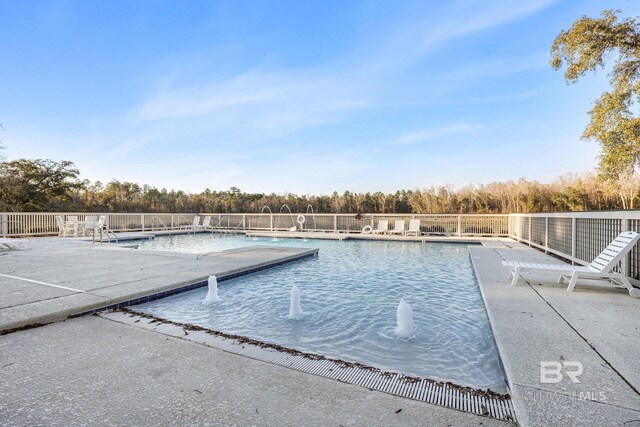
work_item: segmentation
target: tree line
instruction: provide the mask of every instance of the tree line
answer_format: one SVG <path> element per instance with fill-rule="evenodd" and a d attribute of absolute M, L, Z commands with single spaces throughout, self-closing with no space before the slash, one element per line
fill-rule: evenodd
<path fill-rule="evenodd" d="M 361 193 L 348 191 L 326 195 L 313 195 L 246 193 L 235 187 L 223 191 L 205 190 L 199 193 L 190 193 L 185 191 L 161 189 L 152 186 L 114 180 L 106 184 L 79 179 L 80 172 L 71 161 L 35 160 L 22 159 L 0 163 L 0 211 L 17 212 L 65 211 L 70 212 L 144 212 L 157 213 L 176 212 L 257 213 L 267 206 L 276 214 L 285 203 L 294 212 L 306 212 L 309 205 L 318 213 L 513 213 L 632 209 L 640 203 L 640 178 L 634 175 L 615 182 L 600 179 L 596 174 L 566 175 L 549 184 L 522 178 L 517 181 L 496 182 L 455 188 L 450 185 L 432 186 L 427 188 L 386 193 L 381 191 Z"/>

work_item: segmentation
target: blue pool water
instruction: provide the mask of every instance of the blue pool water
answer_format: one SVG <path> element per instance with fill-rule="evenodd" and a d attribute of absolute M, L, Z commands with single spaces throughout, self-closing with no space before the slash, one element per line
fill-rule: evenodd
<path fill-rule="evenodd" d="M 180 322 L 195 324 L 228 333 L 240 335 L 304 351 L 366 364 L 387 370 L 501 392 L 506 392 L 505 378 L 483 302 L 470 260 L 467 246 L 454 244 L 370 241 L 344 241 L 285 239 L 278 240 L 198 234 L 158 238 L 142 243 L 138 249 L 168 250 L 186 252 L 204 252 L 255 245 L 275 245 L 320 248 L 320 255 L 218 283 L 220 301 L 210 306 L 202 304 L 207 292 L 206 287 L 136 306 L 136 310 Z M 412 306 L 415 327 L 409 339 L 398 339 L 394 333 L 397 308 L 401 297 Z M 288 317 L 292 285 L 300 288 L 303 319 L 293 320 Z"/>

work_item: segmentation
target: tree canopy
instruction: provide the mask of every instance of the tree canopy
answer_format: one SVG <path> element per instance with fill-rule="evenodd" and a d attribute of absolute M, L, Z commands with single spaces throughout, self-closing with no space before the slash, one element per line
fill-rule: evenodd
<path fill-rule="evenodd" d="M 600 169 L 601 176 L 610 181 L 624 180 L 634 173 L 640 162 L 640 117 L 634 114 L 634 107 L 640 99 L 640 22 L 635 18 L 618 19 L 619 11 L 606 10 L 597 19 L 584 16 L 577 20 L 569 30 L 563 31 L 556 38 L 551 49 L 552 58 L 551 65 L 556 71 L 566 65 L 565 78 L 568 83 L 574 83 L 589 71 L 595 72 L 604 68 L 610 56 L 616 55 L 611 70 L 608 75 L 611 89 L 600 96 L 589 113 L 591 119 L 582 136 L 585 140 L 595 140 L 601 144 Z"/>
<path fill-rule="evenodd" d="M 62 207 L 70 198 L 70 191 L 79 185 L 75 180 L 79 173 L 72 162 L 66 161 L 58 162 L 40 159 L 34 160 L 21 159 L 13 161 L 0 163 L 0 210 L 21 211 L 40 211 L 48 208 L 53 209 Z"/>
<path fill-rule="evenodd" d="M 623 192 L 590 174 L 564 176 L 551 183 L 541 183 L 524 179 L 458 188 L 446 185 L 387 193 L 381 191 L 361 193 L 347 191 L 328 195 L 311 195 L 247 193 L 235 187 L 222 191 L 205 190 L 199 193 L 162 189 L 130 182 L 114 180 L 106 184 L 78 179 L 78 172 L 73 163 L 67 161 L 35 160 L 22 159 L 0 164 L 0 211 L 130 212 L 178 213 L 182 212 L 217 213 L 260 213 L 264 206 L 269 206 L 272 212 L 278 212 L 285 202 L 293 212 L 305 212 L 311 204 L 315 213 L 433 213 L 437 214 L 460 213 L 502 213 L 576 211 L 631 208 L 640 201 L 640 174 L 626 181 Z"/>

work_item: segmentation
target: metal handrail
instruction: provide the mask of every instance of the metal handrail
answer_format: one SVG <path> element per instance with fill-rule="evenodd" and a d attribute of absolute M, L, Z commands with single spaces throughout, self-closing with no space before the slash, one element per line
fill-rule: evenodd
<path fill-rule="evenodd" d="M 166 231 L 168 228 L 159 216 L 153 216 L 152 219 L 152 231 L 154 230 L 156 219 Z"/>
<path fill-rule="evenodd" d="M 118 243 L 118 237 L 116 233 L 109 229 L 107 225 L 103 225 L 100 227 L 94 227 L 94 229 L 92 235 L 92 243 L 95 243 L 96 230 L 99 230 L 99 233 L 100 239 L 99 241 L 102 245 L 103 241 L 103 235 L 106 235 L 110 244 L 111 240 L 112 235 L 116 243 Z"/>

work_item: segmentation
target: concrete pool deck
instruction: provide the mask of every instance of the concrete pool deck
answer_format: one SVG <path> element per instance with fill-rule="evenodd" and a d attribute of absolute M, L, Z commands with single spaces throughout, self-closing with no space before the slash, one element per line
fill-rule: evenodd
<path fill-rule="evenodd" d="M 0 424 L 64 424 L 101 422 L 151 424 L 166 420 L 176 424 L 191 423 L 317 425 L 508 425 L 504 422 L 380 393 L 268 364 L 151 331 L 147 331 L 91 316 L 0 336 L 0 369 L 6 380 L 0 388 Z M 573 294 L 555 284 L 557 276 L 533 273 L 516 287 L 509 286 L 508 269 L 500 265 L 503 259 L 561 262 L 510 239 L 478 239 L 483 245 L 469 248 L 507 375 L 520 425 L 640 425 L 640 374 L 634 362 L 640 350 L 640 301 L 619 290 L 605 291 L 578 287 Z M 282 252 L 283 248 L 248 248 L 210 255 L 196 255 L 142 251 L 89 244 L 81 239 L 33 238 L 30 249 L 0 253 L 0 330 L 59 320 L 94 308 L 203 280 L 210 274 L 227 274 L 307 255 L 306 251 Z M 540 383 L 540 362 L 581 362 L 585 370 L 574 385 L 566 375 L 560 383 Z M 79 292 L 6 277 L 7 275 L 85 291 Z M 119 414 L 107 415 L 108 406 L 120 407 Z"/>
<path fill-rule="evenodd" d="M 317 254 L 317 249 L 306 249 L 257 246 L 207 254 L 191 254 L 156 251 L 139 251 L 129 248 L 106 244 L 92 244 L 82 239 L 37 238 L 26 240 L 30 244 L 27 250 L 0 252 L 0 332 L 36 324 L 44 324 L 62 320 L 71 316 L 160 293 L 205 281 L 212 274 L 221 279 Z"/>
<path fill-rule="evenodd" d="M 556 425 L 640 425 L 640 373 L 636 356 L 640 353 L 640 299 L 631 298 L 626 290 L 580 285 L 571 293 L 566 291 L 567 285 L 556 284 L 559 275 L 541 272 L 521 275 L 518 286 L 512 287 L 507 277 L 509 269 L 501 265 L 503 260 L 514 260 L 549 263 L 559 263 L 560 261 L 522 244 L 509 240 L 498 242 L 485 242 L 483 247 L 471 246 L 470 251 L 495 337 L 507 375 L 518 420 L 523 425 L 547 426 Z M 565 366 L 561 380 L 557 383 L 541 382 L 541 362 L 549 362 Z M 566 373 L 580 369 L 574 362 L 581 363 L 584 372 L 576 378 L 579 382 L 573 382 Z"/>
<path fill-rule="evenodd" d="M 255 247 L 201 255 L 136 250 L 89 243 L 84 239 L 48 239 L 31 239 L 27 249 L 0 253 L 0 331 L 42 323 L 56 322 L 44 326 L 11 332 L 0 337 L 0 370 L 4 378 L 0 391 L 0 425 L 142 424 L 273 425 L 449 425 L 505 426 L 510 423 L 374 391 L 240 356 L 201 344 L 89 315 L 60 322 L 67 316 L 205 279 L 210 274 L 224 275 L 312 255 L 316 250 L 273 247 Z M 48 285 L 63 286 L 72 290 L 53 287 Z"/>

